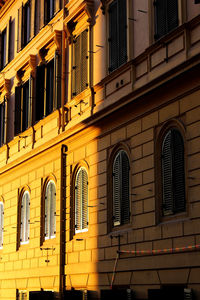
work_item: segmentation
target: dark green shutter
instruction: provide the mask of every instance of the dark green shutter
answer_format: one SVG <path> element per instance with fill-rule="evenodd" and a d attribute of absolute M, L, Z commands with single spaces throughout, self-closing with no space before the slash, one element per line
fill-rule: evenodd
<path fill-rule="evenodd" d="M 21 86 L 15 88 L 15 130 L 14 128 L 15 135 L 16 135 L 21 132 L 21 115 L 22 111 L 21 102 Z"/>
<path fill-rule="evenodd" d="M 119 62 L 119 66 L 123 64 L 127 61 L 127 24 L 126 5 L 126 1 L 122 0 L 118 0 L 118 25 L 119 47 L 119 59 L 118 57 Z"/>
<path fill-rule="evenodd" d="M 36 76 L 36 96 L 35 107 L 36 121 L 37 121 L 41 120 L 44 116 L 44 87 L 45 69 L 45 65 L 42 65 L 37 67 Z"/>
<path fill-rule="evenodd" d="M 17 52 L 19 52 L 22 48 L 22 36 L 23 18 L 22 19 L 23 11 L 23 7 L 21 6 L 18 10 L 18 31 L 17 46 Z"/>
<path fill-rule="evenodd" d="M 88 30 L 86 30 L 82 32 L 81 37 L 81 71 L 81 86 L 80 88 L 82 92 L 87 87 L 88 71 L 88 44 L 87 46 L 88 40 Z"/>
<path fill-rule="evenodd" d="M 118 51 L 119 47 L 118 40 L 118 19 L 117 14 L 118 10 L 117 5 L 117 1 L 114 1 L 110 4 L 109 9 L 109 71 L 111 72 L 118 67 Z"/>
<path fill-rule="evenodd" d="M 28 126 L 29 128 L 32 124 L 32 110 L 33 100 L 32 102 L 33 96 L 33 79 L 32 75 L 30 75 L 29 80 L 29 92 L 28 107 Z"/>
<path fill-rule="evenodd" d="M 54 92 L 54 109 L 60 108 L 61 106 L 61 57 L 56 51 L 54 58 L 54 83 L 55 87 Z"/>
<path fill-rule="evenodd" d="M 6 137 L 5 132 L 6 127 L 5 112 L 5 101 L 1 103 L 0 106 L 0 147 L 6 142 L 5 135 Z"/>
<path fill-rule="evenodd" d="M 81 171 L 81 176 L 82 176 L 81 180 L 81 184 L 82 202 L 82 229 L 86 229 L 88 226 L 88 178 L 86 170 L 82 168 Z"/>
<path fill-rule="evenodd" d="M 181 135 L 177 130 L 173 130 L 172 133 L 173 153 L 173 183 L 174 203 L 174 208 L 175 212 L 180 212 L 185 211 L 185 177 L 184 156 L 184 143 Z"/>
<path fill-rule="evenodd" d="M 114 161 L 113 168 L 113 222 L 114 226 L 120 225 L 121 223 L 121 178 L 120 161 L 121 163 L 120 153 L 118 153 Z"/>
<path fill-rule="evenodd" d="M 36 8 L 35 5 L 36 0 L 30 0 L 30 41 L 35 35 L 35 12 Z"/>
<path fill-rule="evenodd" d="M 163 215 L 167 215 L 172 214 L 174 209 L 173 200 L 172 181 L 173 181 L 172 174 L 172 160 L 171 141 L 171 129 L 166 135 L 163 142 L 162 149 L 162 172 L 163 192 Z"/>
<path fill-rule="evenodd" d="M 178 0 L 167 0 L 167 32 L 169 32 L 178 26 Z"/>
<path fill-rule="evenodd" d="M 73 54 L 73 58 L 72 75 L 72 98 L 80 93 L 80 85 L 81 75 L 80 70 L 81 59 L 80 55 L 81 39 L 79 35 L 74 41 Z"/>
<path fill-rule="evenodd" d="M 129 222 L 130 220 L 130 201 L 129 197 L 130 193 L 129 180 L 129 175 L 130 169 L 129 160 L 127 154 L 123 151 L 121 151 L 121 159 L 122 163 L 121 167 L 122 177 L 121 182 L 122 182 L 121 186 L 122 190 L 121 195 L 122 195 L 121 204 L 121 222 L 124 224 Z"/>

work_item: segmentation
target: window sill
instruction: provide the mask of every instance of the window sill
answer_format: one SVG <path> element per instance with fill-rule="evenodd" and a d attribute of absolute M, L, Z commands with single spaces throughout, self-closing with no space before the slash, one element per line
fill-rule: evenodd
<path fill-rule="evenodd" d="M 120 235 L 118 234 L 125 233 L 132 230 L 132 225 L 131 223 L 127 223 L 127 224 L 115 226 L 116 227 L 112 227 L 109 233 L 109 235 L 110 237 Z"/>
<path fill-rule="evenodd" d="M 161 217 L 159 221 L 158 226 L 161 226 L 167 224 L 176 223 L 190 220 L 190 219 L 187 212 L 182 212 L 184 213 L 179 213 L 168 216 Z"/>

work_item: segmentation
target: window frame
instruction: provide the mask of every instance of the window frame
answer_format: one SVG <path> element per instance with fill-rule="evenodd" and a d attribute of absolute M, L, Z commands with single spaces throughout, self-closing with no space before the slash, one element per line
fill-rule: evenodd
<path fill-rule="evenodd" d="M 156 165 L 155 165 L 156 199 L 156 212 L 157 210 L 156 219 L 157 223 L 164 222 L 173 219 L 180 219 L 187 216 L 189 212 L 188 209 L 188 195 L 187 172 L 188 174 L 187 167 L 187 151 L 186 134 L 186 130 L 181 120 L 172 119 L 174 120 L 167 121 L 164 125 L 158 126 L 155 130 L 156 137 L 155 138 L 155 159 Z M 184 154 L 184 178 L 185 200 L 185 207 L 184 211 L 177 212 L 167 215 L 163 215 L 163 176 L 162 171 L 163 173 L 162 164 L 162 148 L 164 140 L 168 132 L 173 129 L 177 130 L 182 138 L 183 144 L 184 150 L 183 148 Z"/>
<path fill-rule="evenodd" d="M 108 202 L 107 218 L 108 220 L 108 232 L 114 232 L 131 226 L 132 220 L 132 203 L 131 192 L 132 188 L 131 179 L 132 170 L 131 163 L 131 153 L 129 148 L 127 144 L 123 142 L 113 147 L 115 148 L 109 150 L 110 154 L 108 158 L 108 178 L 107 195 L 112 200 Z M 128 160 L 129 173 L 128 178 L 129 176 L 129 212 L 128 210 L 129 216 L 129 220 L 126 222 L 120 222 L 120 224 L 118 224 L 114 225 L 114 187 L 113 176 L 114 163 L 117 157 L 121 151 L 125 153 Z M 121 204 L 122 206 L 121 195 L 120 197 L 120 220 L 121 218 L 121 209 L 122 211 Z M 121 183 L 122 178 L 121 176 L 120 181 Z"/>
<path fill-rule="evenodd" d="M 50 240 L 56 238 L 56 193 L 56 185 L 54 180 L 52 179 L 48 179 L 45 184 L 44 186 L 43 199 L 43 226 L 44 240 Z M 48 200 L 48 196 L 45 195 L 48 193 L 48 190 L 47 190 L 50 184 L 53 184 L 55 189 L 55 199 L 52 199 Z M 49 201 L 53 202 L 53 207 L 54 213 L 53 211 L 53 216 L 52 218 L 51 210 L 50 212 L 52 206 L 50 205 L 52 204 L 51 202 L 49 206 Z M 46 205 L 48 202 L 48 208 Z M 51 234 L 52 232 L 53 230 L 53 234 Z"/>
<path fill-rule="evenodd" d="M 89 229 L 89 211 L 88 207 L 89 203 L 89 180 L 88 169 L 84 166 L 80 165 L 76 170 L 74 178 L 74 184 L 73 182 L 74 191 L 74 233 L 75 235 L 80 233 L 87 232 Z M 81 194 L 80 192 L 81 197 L 80 202 L 81 200 L 80 207 L 81 207 L 80 212 L 80 219 L 81 229 L 76 229 L 77 227 L 77 203 L 76 197 L 78 188 L 76 185 L 77 185 L 77 179 L 79 174 L 82 170 L 86 173 L 87 177 L 87 195 L 86 204 L 83 204 L 82 193 L 82 189 L 83 183 L 81 180 Z M 83 229 L 83 205 L 87 207 L 86 212 L 87 225 Z M 82 175 L 81 178 L 82 180 Z"/>
<path fill-rule="evenodd" d="M 2 200 L 0 200 L 0 249 L 3 249 L 3 240 L 4 224 L 4 204 Z"/>
<path fill-rule="evenodd" d="M 19 216 L 20 216 L 19 221 L 20 221 L 19 228 L 19 241 L 20 246 L 23 245 L 27 244 L 29 243 L 30 233 L 30 192 L 26 189 L 21 192 L 19 206 L 20 213 Z M 26 206 L 25 204 L 26 212 L 26 213 L 22 215 L 23 210 L 24 211 L 23 206 L 24 208 L 24 201 L 26 201 Z M 27 209 L 27 201 L 28 203 L 28 212 Z M 28 195 L 28 198 L 26 198 L 26 195 Z M 27 239 L 26 237 L 27 235 Z"/>

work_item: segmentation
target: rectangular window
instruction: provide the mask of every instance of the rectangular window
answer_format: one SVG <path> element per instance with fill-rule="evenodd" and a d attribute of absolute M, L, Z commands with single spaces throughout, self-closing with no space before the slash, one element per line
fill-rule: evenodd
<path fill-rule="evenodd" d="M 5 142 L 6 144 L 6 104 L 4 100 L 0 105 L 0 146 L 2 146 Z"/>
<path fill-rule="evenodd" d="M 114 0 L 109 6 L 109 37 L 108 42 L 109 40 L 109 72 L 111 72 L 116 69 L 127 61 L 127 20 L 126 5 L 126 1 L 124 0 Z"/>
<path fill-rule="evenodd" d="M 2 38 L 1 43 L 1 69 L 3 69 L 5 67 L 6 63 L 6 57 L 7 53 L 6 52 L 7 48 L 6 50 L 7 40 L 7 29 L 6 27 L 2 33 L 1 40 Z"/>
<path fill-rule="evenodd" d="M 54 0 L 45 0 L 45 23 L 47 24 L 54 16 Z"/>
<path fill-rule="evenodd" d="M 14 50 L 15 44 L 15 20 L 13 20 L 11 21 L 10 19 L 9 24 L 9 48 L 8 52 L 9 50 L 8 57 L 8 62 L 12 61 L 14 58 L 14 54 L 15 48 Z"/>
<path fill-rule="evenodd" d="M 30 13 L 30 1 L 29 1 L 24 5 L 23 10 L 23 24 L 24 22 L 22 29 L 23 27 L 23 44 L 24 46 L 27 45 L 30 39 L 30 29 L 31 25 L 30 20 L 31 22 Z"/>
<path fill-rule="evenodd" d="M 30 78 L 27 82 L 22 85 L 15 88 L 15 134 L 17 134 L 24 131 L 31 126 L 32 122 L 32 103 L 31 90 L 32 78 Z"/>
<path fill-rule="evenodd" d="M 41 65 L 37 67 L 36 84 L 36 100 L 35 105 L 36 105 L 35 109 L 36 113 L 36 121 L 40 120 L 52 113 L 54 110 L 59 108 L 61 104 L 61 96 L 60 98 L 61 90 L 61 62 L 59 54 L 55 53 L 55 58 L 48 63 Z"/>
<path fill-rule="evenodd" d="M 178 0 L 156 0 L 154 1 L 155 13 L 155 40 L 156 40 L 167 34 L 169 32 L 176 28 L 178 25 Z"/>
<path fill-rule="evenodd" d="M 88 52 L 88 30 L 84 30 L 79 36 L 74 39 L 73 43 L 73 47 L 72 68 L 72 97 L 74 97 L 87 88 L 88 84 L 88 57 L 89 59 Z"/>

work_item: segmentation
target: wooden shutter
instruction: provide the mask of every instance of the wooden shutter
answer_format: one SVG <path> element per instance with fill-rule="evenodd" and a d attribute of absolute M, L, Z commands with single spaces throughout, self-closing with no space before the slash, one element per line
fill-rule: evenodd
<path fill-rule="evenodd" d="M 118 153 L 114 161 L 113 168 L 113 222 L 114 226 L 120 225 L 121 223 L 121 172 L 120 168 L 121 162 L 120 153 Z"/>
<path fill-rule="evenodd" d="M 81 39 L 79 35 L 74 41 L 73 44 L 73 58 L 72 75 L 72 98 L 80 93 L 81 72 L 80 74 L 81 67 L 80 69 L 81 60 L 80 51 L 81 43 Z"/>
<path fill-rule="evenodd" d="M 8 62 L 10 62 L 12 58 L 11 51 L 13 51 L 12 49 L 13 45 L 12 40 L 12 28 L 13 24 L 11 20 L 11 18 L 10 16 L 8 27 L 8 52 L 7 50 L 8 56 Z"/>
<path fill-rule="evenodd" d="M 129 222 L 130 220 L 130 200 L 129 195 L 130 195 L 129 176 L 130 168 L 129 164 L 129 160 L 127 154 L 123 151 L 121 151 L 121 163 L 122 161 L 121 170 L 122 177 L 121 180 L 121 190 L 122 188 L 121 195 L 122 196 L 121 203 L 121 223 L 124 224 Z"/>
<path fill-rule="evenodd" d="M 42 66 L 38 66 L 36 72 L 36 96 L 35 107 L 36 121 L 38 121 L 42 119 L 44 115 L 44 89 L 45 71 L 45 65 L 40 65 Z"/>
<path fill-rule="evenodd" d="M 155 10 L 155 21 L 156 19 L 155 28 L 155 39 L 159 39 L 161 37 L 166 34 L 167 15 L 166 14 L 167 11 L 166 0 L 156 0 L 155 2 L 154 0 Z"/>
<path fill-rule="evenodd" d="M 30 40 L 35 36 L 36 28 L 36 19 L 35 21 L 36 13 L 36 8 L 35 3 L 36 5 L 36 0 L 30 0 Z"/>
<path fill-rule="evenodd" d="M 60 108 L 61 106 L 61 57 L 56 51 L 54 59 L 54 84 L 55 88 L 54 99 L 54 109 Z"/>
<path fill-rule="evenodd" d="M 56 232 L 56 188 L 54 183 L 52 182 L 50 182 L 50 187 L 49 185 L 50 193 L 50 204 L 49 202 L 50 208 L 50 237 L 51 237 L 55 236 Z"/>
<path fill-rule="evenodd" d="M 76 177 L 75 184 L 75 232 L 76 232 L 81 230 L 81 176 L 82 178 L 81 174 L 80 170 L 79 170 Z"/>
<path fill-rule="evenodd" d="M 172 173 L 172 149 L 171 140 L 172 138 L 171 129 L 166 135 L 163 142 L 162 149 L 162 173 L 163 193 L 163 215 L 167 215 L 172 214 L 174 209 L 173 200 L 173 193 L 172 186 L 173 182 Z"/>
<path fill-rule="evenodd" d="M 88 176 L 86 170 L 82 168 L 81 171 L 81 190 L 82 198 L 81 196 L 82 208 L 82 217 L 81 215 L 82 223 L 82 229 L 86 229 L 88 226 Z"/>
<path fill-rule="evenodd" d="M 39 27 L 40 29 L 44 27 L 45 23 L 45 12 L 44 7 L 45 9 L 45 0 L 41 0 L 39 1 L 40 9 L 40 17 L 39 19 L 40 23 Z"/>
<path fill-rule="evenodd" d="M 122 0 L 118 0 L 118 31 L 119 47 L 119 51 L 118 55 L 119 55 L 118 59 L 119 63 L 119 66 L 123 64 L 127 61 L 127 20 L 126 5 L 126 1 Z"/>
<path fill-rule="evenodd" d="M 173 183 L 174 203 L 174 208 L 175 212 L 180 212 L 185 211 L 185 177 L 184 156 L 184 143 L 181 135 L 178 131 L 174 129 L 172 132 L 173 153 Z"/>
<path fill-rule="evenodd" d="M 18 31 L 17 46 L 17 52 L 19 52 L 21 50 L 22 46 L 22 21 L 23 23 L 22 17 L 23 7 L 21 6 L 18 10 Z"/>
<path fill-rule="evenodd" d="M 21 114 L 22 110 L 21 105 L 21 86 L 19 86 L 15 88 L 15 131 L 14 129 L 15 135 L 16 135 L 21 132 Z"/>
<path fill-rule="evenodd" d="M 2 201 L 0 204 L 0 248 L 4 247 L 3 246 L 3 228 L 4 224 L 3 226 L 4 222 L 4 207 Z"/>
<path fill-rule="evenodd" d="M 28 103 L 28 126 L 29 128 L 32 124 L 32 109 L 33 101 L 32 103 L 33 95 L 33 79 L 32 75 L 30 75 L 29 80 L 29 88 Z"/>
<path fill-rule="evenodd" d="M 0 146 L 2 146 L 5 142 L 6 144 L 6 109 L 5 105 L 6 107 L 5 99 L 0 105 Z"/>
<path fill-rule="evenodd" d="M 169 32 L 178 26 L 178 0 L 168 0 L 166 1 L 167 5 L 167 32 Z"/>
<path fill-rule="evenodd" d="M 117 14 L 118 10 L 117 5 L 117 1 L 114 1 L 110 4 L 109 9 L 109 71 L 111 72 L 117 68 L 118 66 L 118 51 L 119 47 L 118 40 L 118 19 Z"/>
<path fill-rule="evenodd" d="M 82 32 L 81 37 L 81 61 L 80 65 L 81 71 L 81 84 L 80 91 L 82 91 L 86 89 L 88 85 L 88 50 L 88 30 L 86 30 Z"/>

